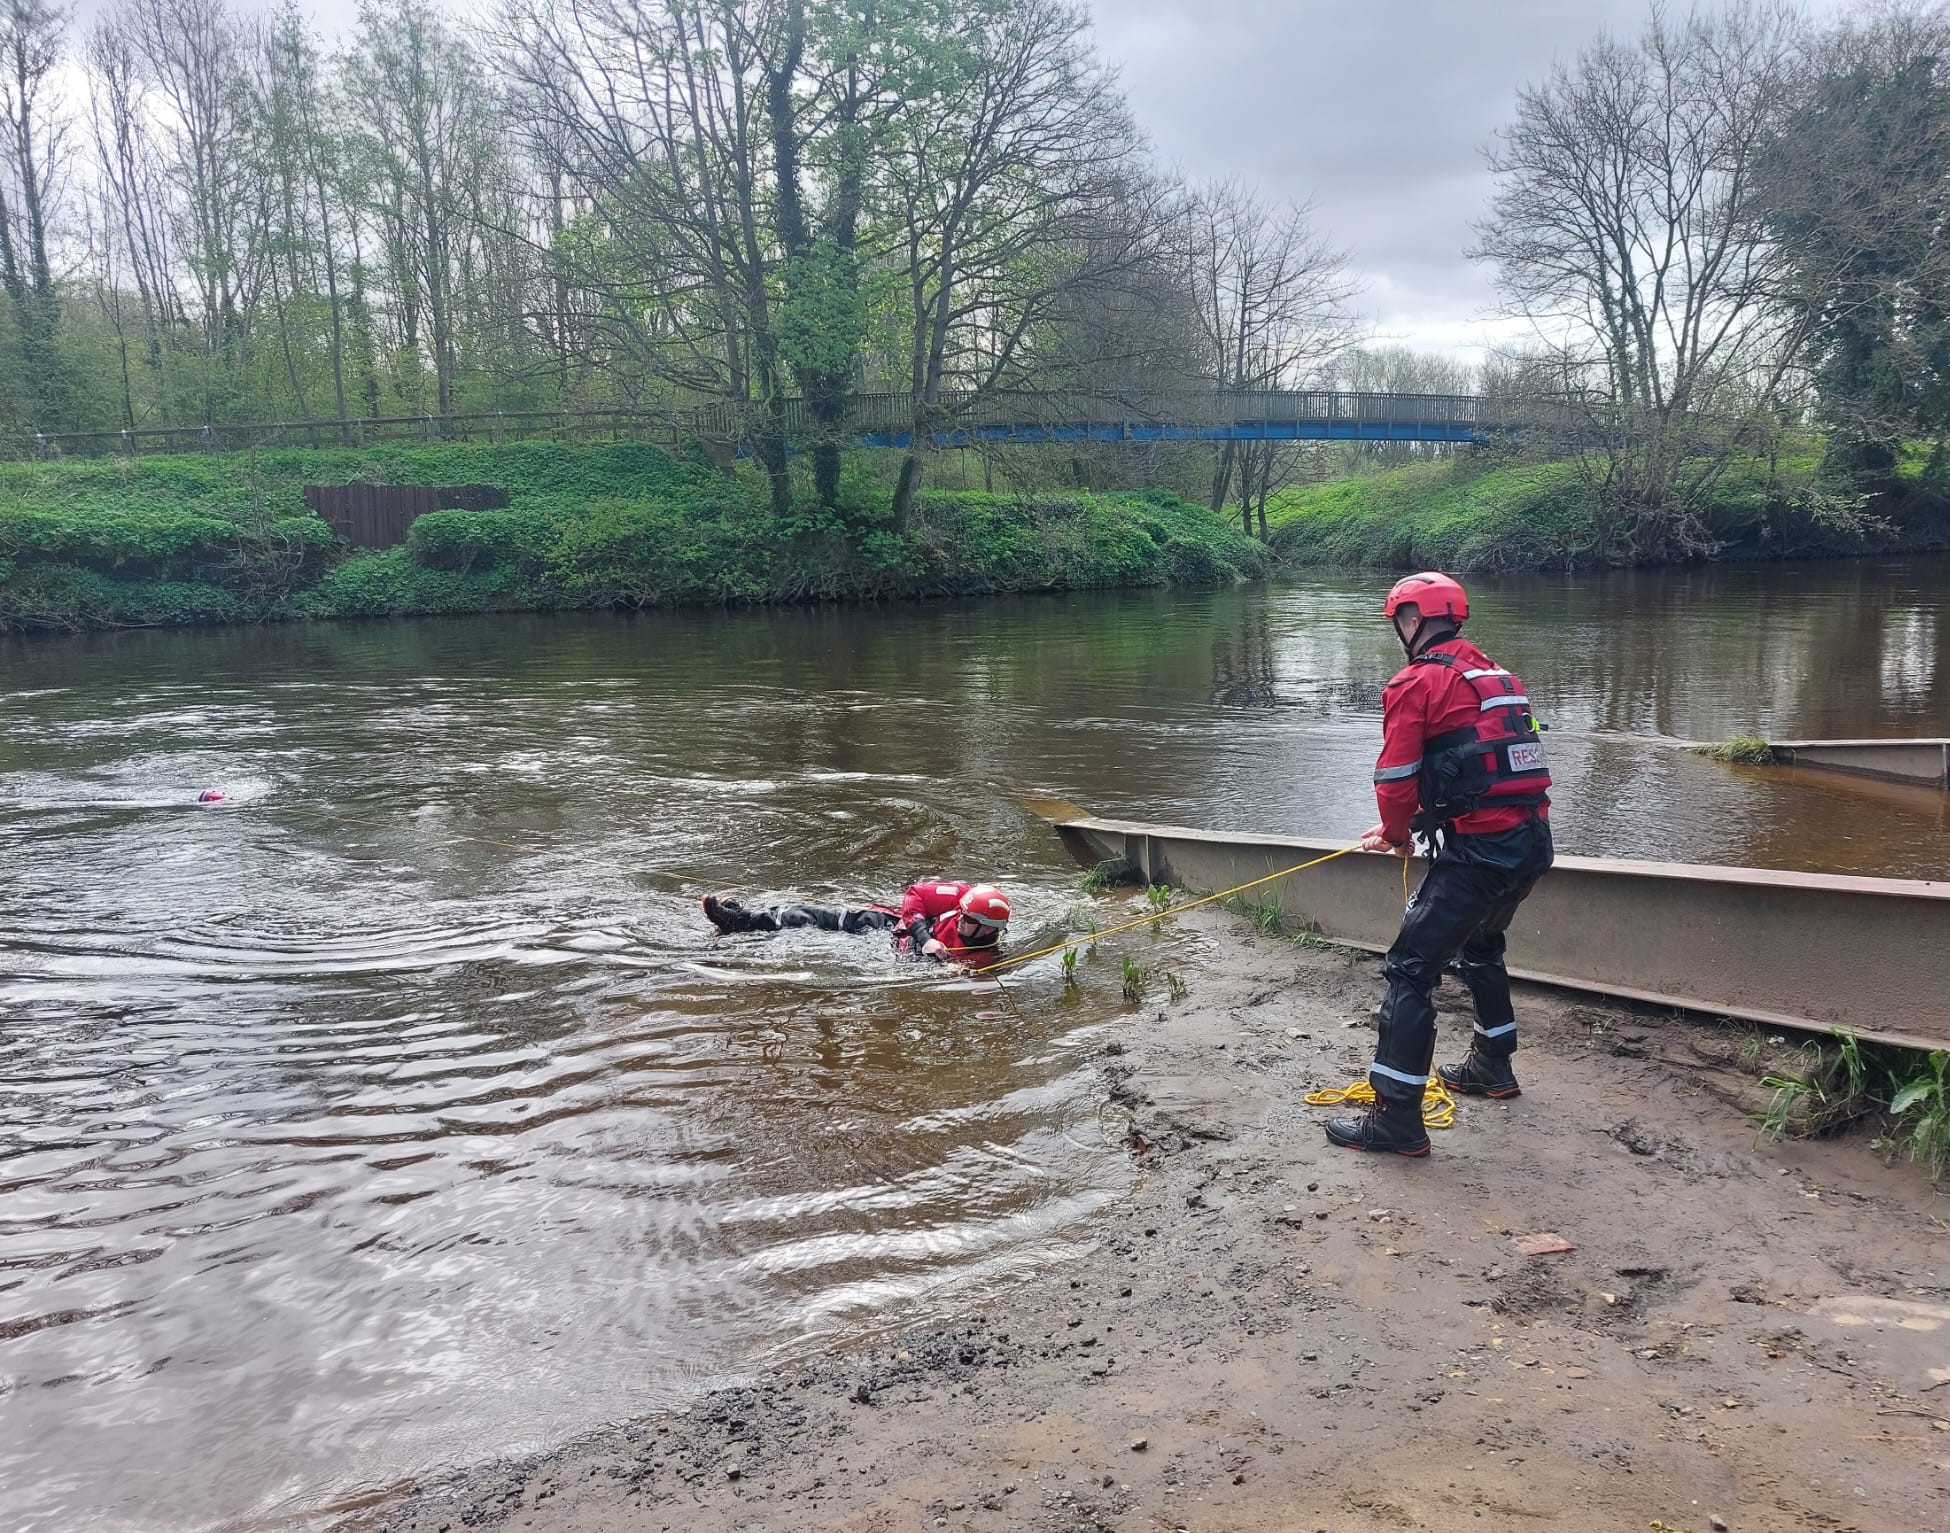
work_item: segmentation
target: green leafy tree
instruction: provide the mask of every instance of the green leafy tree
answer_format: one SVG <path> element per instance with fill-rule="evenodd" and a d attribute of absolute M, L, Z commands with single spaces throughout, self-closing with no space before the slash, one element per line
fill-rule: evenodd
<path fill-rule="evenodd" d="M 1787 257 L 1786 300 L 1806 328 L 1805 356 L 1817 389 L 1819 417 L 1828 429 L 1827 465 L 1862 488 L 1882 489 L 1891 482 L 1904 439 L 1921 438 L 1935 445 L 1939 462 L 1950 431 L 1950 26 L 1940 12 L 1892 11 L 1865 25 L 1841 27 L 1814 50 L 1795 102 L 1763 160 L 1762 192 L 1769 230 Z"/>

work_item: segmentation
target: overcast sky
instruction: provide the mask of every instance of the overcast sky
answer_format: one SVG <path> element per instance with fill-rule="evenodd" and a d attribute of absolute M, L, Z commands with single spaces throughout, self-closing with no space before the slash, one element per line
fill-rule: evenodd
<path fill-rule="evenodd" d="M 1540 79 L 1601 31 L 1636 32 L 1648 14 L 1649 0 L 1088 0 L 1102 53 L 1118 68 L 1134 111 L 1163 160 L 1195 179 L 1235 177 L 1273 198 L 1314 203 L 1318 225 L 1345 249 L 1367 287 L 1361 302 L 1377 337 L 1476 359 L 1495 339 L 1521 336 L 1521 328 L 1496 319 L 1488 274 L 1463 256 L 1489 191 L 1480 151 L 1509 119 L 1518 87 Z M 359 0 L 303 0 L 330 34 L 351 23 Z M 484 16 L 494 0 L 443 0 L 458 17 Z M 1850 0 L 1802 0 L 1818 15 L 1849 9 Z M 233 0 L 242 11 L 270 11 L 276 0 Z M 102 9 L 106 0 L 81 0 L 84 13 Z"/>
<path fill-rule="evenodd" d="M 1269 196 L 1314 203 L 1318 225 L 1347 250 L 1368 288 L 1362 301 L 1378 337 L 1476 359 L 1495 338 L 1521 335 L 1521 327 L 1495 319 L 1489 273 L 1463 256 L 1490 190 L 1480 151 L 1509 119 L 1518 87 L 1541 79 L 1601 31 L 1635 34 L 1649 13 L 1646 0 L 1210 0 L 1089 0 L 1103 53 L 1120 68 L 1126 93 L 1163 160 L 1195 179 L 1234 176 Z M 1845 9 L 1844 0 L 1818 0 L 1807 8 L 1820 14 Z"/>

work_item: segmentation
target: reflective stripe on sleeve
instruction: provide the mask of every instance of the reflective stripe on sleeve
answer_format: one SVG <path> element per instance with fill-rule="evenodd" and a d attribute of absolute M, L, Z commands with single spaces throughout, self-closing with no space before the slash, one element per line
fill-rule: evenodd
<path fill-rule="evenodd" d="M 1377 784 L 1406 779 L 1414 776 L 1421 770 L 1421 761 L 1401 765 L 1376 769 L 1372 780 Z"/>

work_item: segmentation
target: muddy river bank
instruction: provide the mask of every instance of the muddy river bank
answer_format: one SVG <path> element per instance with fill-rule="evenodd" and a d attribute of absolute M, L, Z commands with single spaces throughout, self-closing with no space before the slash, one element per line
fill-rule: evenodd
<path fill-rule="evenodd" d="M 1523 988 L 1522 1099 L 1465 1103 L 1425 1163 L 1332 1150 L 1302 1094 L 1364 1069 L 1379 966 L 1255 934 L 1236 916 L 1199 912 L 1181 919 L 1211 939 L 1206 957 L 1181 970 L 1188 994 L 1135 1008 L 1100 1041 L 1096 1091 L 1137 1175 L 1128 1193 L 1091 1221 L 1091 1247 L 960 1318 L 766 1370 L 680 1410 L 597 1432 L 562 1450 L 415 1487 L 346 1519 L 348 1533 L 520 1528 L 545 1533 L 900 1529 L 1005 1530 L 1451 1530 L 1465 1526 L 1898 1532 L 1950 1521 L 1950 1247 L 1943 1204 L 1912 1165 L 1883 1166 L 1862 1141 L 1762 1144 L 1748 1118 L 1757 1073 L 1787 1047 L 1675 1017 Z M 1527 1258 L 1514 1237 L 1556 1232 L 1575 1250 Z M 1469 1024 L 1445 991 L 1444 1048 L 1460 1049 Z"/>

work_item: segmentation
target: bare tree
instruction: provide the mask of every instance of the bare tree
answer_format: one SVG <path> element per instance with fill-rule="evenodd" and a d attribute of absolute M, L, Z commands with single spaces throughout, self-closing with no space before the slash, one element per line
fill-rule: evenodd
<path fill-rule="evenodd" d="M 294 330 L 310 333 L 312 320 L 294 321 L 286 306 L 297 303 L 308 316 L 320 287 L 325 296 L 326 346 L 335 414 L 341 420 L 349 415 L 345 375 L 345 306 L 341 286 L 339 241 L 348 222 L 336 168 L 346 152 L 334 135 L 332 88 L 315 40 L 295 0 L 287 0 L 257 39 L 255 116 L 264 161 L 260 183 L 266 221 L 274 232 L 272 295 L 289 384 L 299 411 L 309 417 L 304 385 L 300 378 Z"/>
<path fill-rule="evenodd" d="M 1520 92 L 1516 119 L 1488 153 L 1497 188 L 1473 256 L 1492 263 L 1511 308 L 1531 321 L 1603 407 L 1590 432 L 1610 449 L 1586 459 L 1615 519 L 1616 556 L 1628 560 L 1696 556 L 1713 545 L 1699 512 L 1704 492 L 1733 447 L 1765 428 L 1766 414 L 1745 407 L 1772 398 L 1794 367 L 1797 322 L 1778 302 L 1784 256 L 1760 224 L 1757 165 L 1791 94 L 1803 29 L 1798 14 L 1784 5 L 1745 1 L 1675 23 L 1657 9 L 1636 43 L 1602 37 L 1541 85 Z"/>
<path fill-rule="evenodd" d="M 182 321 L 183 307 L 176 289 L 163 173 L 149 133 L 140 73 L 128 27 L 112 16 L 96 24 L 88 39 L 89 117 L 102 212 L 98 225 L 97 251 L 106 282 L 134 281 L 143 330 L 144 394 L 166 415 L 171 405 L 165 374 L 166 335 Z M 133 384 L 124 390 L 124 425 L 135 426 L 138 418 Z"/>
<path fill-rule="evenodd" d="M 1270 210 L 1238 182 L 1223 181 L 1198 189 L 1188 204 L 1177 236 L 1203 334 L 1208 385 L 1229 392 L 1293 389 L 1356 339 L 1357 328 L 1346 306 L 1359 289 L 1347 273 L 1345 256 L 1312 227 L 1309 209 L 1298 204 Z M 1242 528 L 1249 537 L 1256 505 L 1264 531 L 1264 503 L 1299 462 L 1297 450 L 1284 444 L 1227 442 L 1219 454 L 1211 486 L 1211 508 L 1216 514 L 1226 506 L 1236 475 L 1240 490 Z"/>
<path fill-rule="evenodd" d="M 175 243 L 195 289 L 202 342 L 202 414 L 205 422 L 217 420 L 229 404 L 218 389 L 237 387 L 239 355 L 262 274 L 261 210 L 253 194 L 251 155 L 238 152 L 250 141 L 245 32 L 223 0 L 124 0 L 117 17 L 146 90 L 143 105 L 147 131 L 160 148 L 161 166 L 175 193 L 170 211 L 176 230 Z"/>
<path fill-rule="evenodd" d="M 458 364 L 456 314 L 459 273 L 473 228 L 468 216 L 470 197 L 484 179 L 501 174 L 493 149 L 504 127 L 496 111 L 496 95 L 476 56 L 427 0 L 368 0 L 361 8 L 358 36 L 344 71 L 362 150 L 374 174 L 375 201 L 389 236 L 391 266 L 404 299 L 410 292 L 413 315 L 401 337 L 405 350 L 416 350 L 418 304 L 424 304 L 438 415 L 451 415 Z"/>
<path fill-rule="evenodd" d="M 52 267 L 50 226 L 67 149 L 68 123 L 53 102 L 52 79 L 61 60 L 69 11 L 49 0 L 0 0 L 0 285 L 12 308 L 18 331 L 29 412 L 40 423 L 58 422 L 65 410 L 64 371 L 55 345 L 61 305 Z"/>
<path fill-rule="evenodd" d="M 896 125 L 886 163 L 886 197 L 902 243 L 896 261 L 904 279 L 909 335 L 907 381 L 914 399 L 910 444 L 893 497 L 896 525 L 906 524 L 935 432 L 996 391 L 1033 384 L 1034 337 L 1072 294 L 1119 280 L 1143 260 L 1155 237 L 1149 218 L 1125 219 L 1147 178 L 1139 159 L 1141 140 L 1115 85 L 1088 47 L 1086 16 L 1068 0 L 973 0 L 939 37 L 930 58 L 932 95 Z"/>
<path fill-rule="evenodd" d="M 541 0 L 510 0 L 501 28 L 501 56 L 531 128 L 528 146 L 546 171 L 589 201 L 593 215 L 552 251 L 573 282 L 600 295 L 603 324 L 639 362 L 682 394 L 753 404 L 752 434 L 779 513 L 790 509 L 781 364 L 770 280 L 778 256 L 769 229 L 768 157 L 775 146 L 765 113 L 772 81 L 792 47 L 779 36 L 783 13 L 759 0 L 594 0 L 566 8 Z"/>

